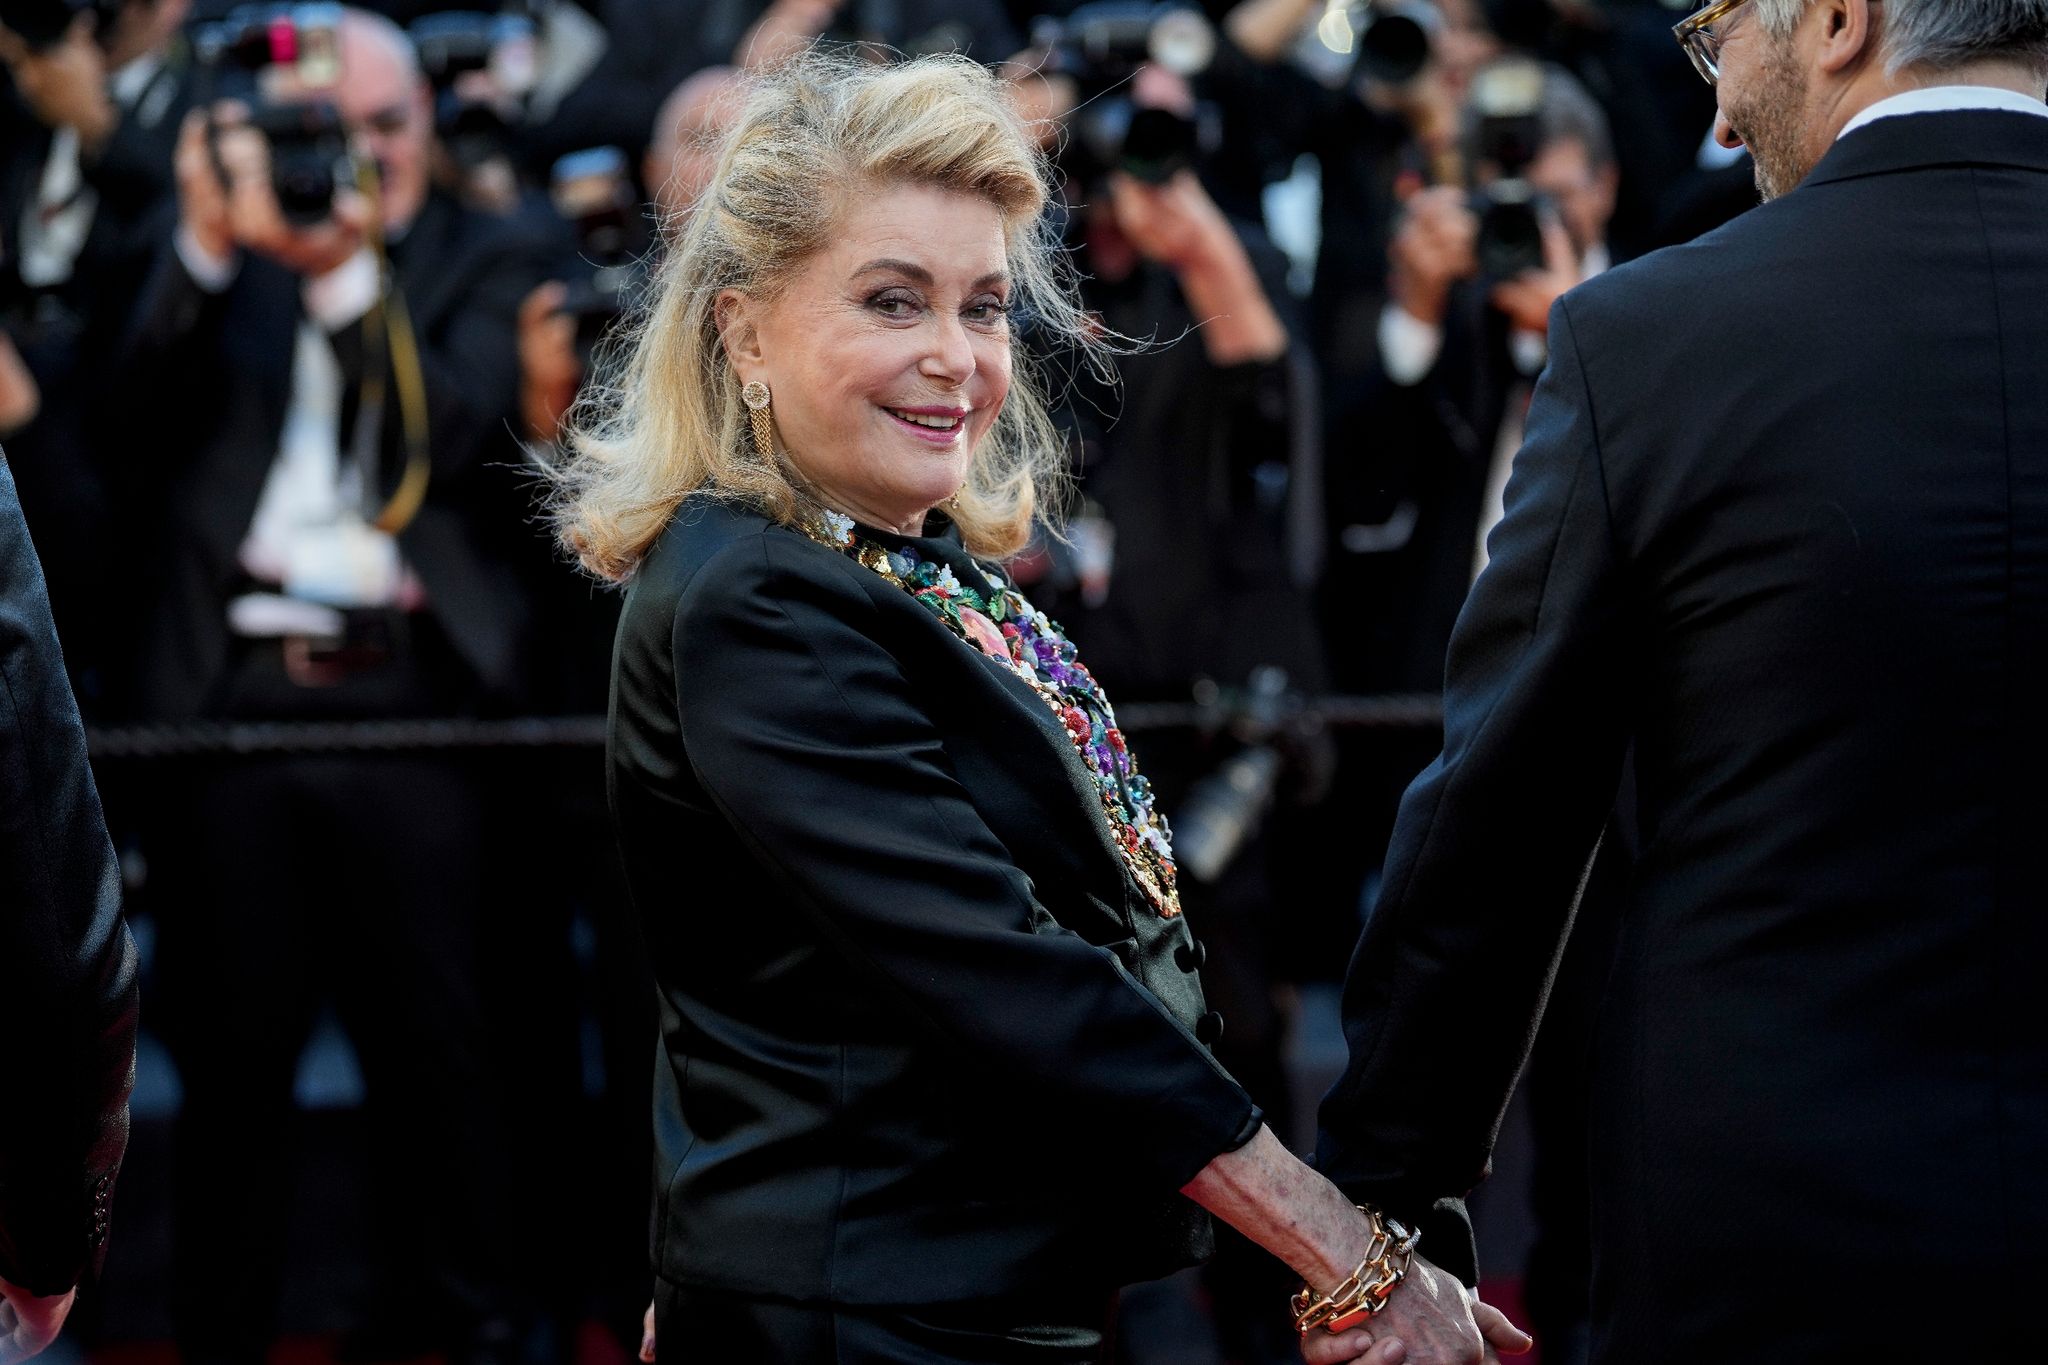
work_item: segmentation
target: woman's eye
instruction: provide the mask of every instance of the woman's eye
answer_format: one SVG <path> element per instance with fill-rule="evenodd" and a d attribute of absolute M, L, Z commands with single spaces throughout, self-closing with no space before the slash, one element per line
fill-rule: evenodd
<path fill-rule="evenodd" d="M 994 300 L 985 300 L 968 306 L 967 315 L 975 322 L 992 325 L 1005 322 L 1010 311 L 1008 303 Z"/>
<path fill-rule="evenodd" d="M 917 309 L 916 301 L 908 296 L 897 294 L 884 294 L 871 300 L 871 306 L 883 316 L 891 318 L 905 318 L 911 316 Z"/>

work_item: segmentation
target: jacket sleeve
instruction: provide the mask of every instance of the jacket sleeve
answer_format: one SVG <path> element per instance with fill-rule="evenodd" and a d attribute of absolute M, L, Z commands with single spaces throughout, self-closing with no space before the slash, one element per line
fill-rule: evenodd
<path fill-rule="evenodd" d="M 1318 1166 L 1349 1195 L 1420 1223 L 1427 1256 L 1470 1282 L 1477 1264 L 1461 1199 L 1484 1176 L 1507 1101 L 1529 1050 L 1591 854 L 1612 805 L 1630 727 L 1626 663 L 1621 646 L 1622 587 L 1590 394 L 1565 305 L 1552 314 L 1553 355 L 1537 391 L 1506 494 L 1506 515 L 1489 540 L 1490 560 L 1459 617 L 1448 655 L 1444 751 L 1407 791 L 1397 817 L 1377 902 L 1351 963 L 1342 998 L 1349 1063 L 1322 1105 Z"/>
<path fill-rule="evenodd" d="M 41 573 L 4 460 L 0 460 L 0 1037 L 7 1043 L 9 1103 L 0 1131 L 0 1277 L 41 1295 L 73 1287 L 103 1250 L 112 1184 L 126 1146 L 136 1037 L 136 959 L 120 910 L 120 878 L 88 763 L 82 725 L 64 670 Z"/>
<path fill-rule="evenodd" d="M 673 643 L 684 744 L 698 778 L 751 853 L 814 919 L 818 932 L 982 1075 L 1002 1077 L 1020 1126 L 1038 1126 L 1049 1141 L 1073 1143 L 1077 1129 L 1119 1137 L 1095 1150 L 1126 1154 L 1134 1176 L 1179 1189 L 1213 1158 L 1253 1137 L 1261 1116 L 1245 1092 L 1115 955 L 1056 925 L 956 777 L 918 685 L 865 629 L 878 615 L 849 561 L 821 562 L 793 537 L 773 532 L 729 546 L 700 570 L 678 607 Z"/>

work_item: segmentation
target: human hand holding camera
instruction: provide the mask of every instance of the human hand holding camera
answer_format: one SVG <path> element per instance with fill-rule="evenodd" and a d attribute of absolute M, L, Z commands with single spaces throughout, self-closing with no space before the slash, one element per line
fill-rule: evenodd
<path fill-rule="evenodd" d="M 518 344 L 521 372 L 521 413 L 527 436 L 538 443 L 556 440 L 562 419 L 573 404 L 586 374 L 576 346 L 577 320 L 564 308 L 568 300 L 568 287 L 557 280 L 539 285 L 522 300 L 517 319 Z"/>
<path fill-rule="evenodd" d="M 1480 221 L 1461 189 L 1440 187 L 1415 192 L 1408 200 L 1389 247 L 1389 290 L 1391 301 L 1416 320 L 1433 325 L 1442 325 L 1452 286 L 1479 273 L 1477 249 Z"/>
<path fill-rule="evenodd" d="M 1493 286 L 1489 298 L 1494 307 L 1506 315 L 1517 329 L 1546 335 L 1550 310 L 1558 298 L 1581 282 L 1582 273 L 1566 230 L 1553 219 L 1546 219 L 1542 226 L 1544 266 L 1540 269 L 1524 271 L 1513 279 L 1501 281 Z"/>
<path fill-rule="evenodd" d="M 103 146 L 119 122 L 119 113 L 108 91 L 105 55 L 95 38 L 95 21 L 91 12 L 82 12 L 75 18 L 58 43 L 38 51 L 16 33 L 0 25 L 0 61 L 5 64 L 24 103 L 39 122 L 52 129 L 71 128 L 77 133 L 82 149 L 91 156 Z"/>
<path fill-rule="evenodd" d="M 236 101 L 221 101 L 208 110 L 193 110 L 181 128 L 175 159 L 181 227 L 211 259 L 227 261 L 244 248 L 275 261 L 308 278 L 322 275 L 350 259 L 367 241 L 373 215 L 369 201 L 355 190 L 336 190 L 331 214 L 321 222 L 300 226 L 287 221 L 272 185 L 270 147 L 262 132 L 250 123 L 248 107 Z"/>

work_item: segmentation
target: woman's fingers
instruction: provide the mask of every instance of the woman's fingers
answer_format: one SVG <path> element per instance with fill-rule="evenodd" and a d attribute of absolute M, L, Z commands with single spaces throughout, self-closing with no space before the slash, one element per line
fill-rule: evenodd
<path fill-rule="evenodd" d="M 1302 1355 L 1307 1365 L 1345 1365 L 1355 1361 L 1365 1365 L 1397 1365 L 1404 1359 L 1405 1349 L 1397 1339 L 1375 1340 L 1373 1332 L 1360 1328 L 1333 1334 L 1325 1331 L 1310 1332 L 1302 1341 Z"/>
<path fill-rule="evenodd" d="M 643 1318 L 643 1337 L 638 1358 L 647 1365 L 652 1365 L 656 1357 L 655 1314 L 654 1302 L 650 1301 Z"/>

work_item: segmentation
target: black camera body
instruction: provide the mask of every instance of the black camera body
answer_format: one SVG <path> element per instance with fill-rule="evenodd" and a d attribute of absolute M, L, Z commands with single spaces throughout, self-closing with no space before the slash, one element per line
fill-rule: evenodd
<path fill-rule="evenodd" d="M 92 13 L 96 22 L 95 33 L 103 43 L 124 0 L 0 0 L 0 23 L 20 37 L 32 52 L 42 52 L 59 44 L 81 13 Z"/>
<path fill-rule="evenodd" d="M 1552 208 L 1524 177 L 1541 152 L 1543 70 L 1533 62 L 1517 60 L 1497 64 L 1476 76 L 1471 100 L 1478 115 L 1473 150 L 1474 166 L 1491 166 L 1496 177 L 1472 189 L 1471 205 L 1480 220 L 1476 251 L 1482 276 L 1492 282 L 1506 281 L 1545 267 L 1544 222 L 1552 216 Z"/>
<path fill-rule="evenodd" d="M 221 21 L 199 29 L 194 43 L 205 73 L 208 103 L 217 98 L 239 98 L 251 108 L 251 124 L 263 134 L 270 148 L 272 186 L 285 220 L 300 227 L 318 224 L 331 216 L 335 191 L 355 180 L 355 167 L 342 119 L 330 95 L 339 82 L 339 33 L 341 6 L 331 3 L 244 5 L 233 10 Z M 284 76 L 292 89 L 280 92 Z"/>
<path fill-rule="evenodd" d="M 556 161 L 551 177 L 551 197 L 557 212 L 575 228 L 579 256 L 594 268 L 588 276 L 568 282 L 562 310 L 576 320 L 576 354 L 588 373 L 597 349 L 612 326 L 630 310 L 645 281 L 644 259 L 651 239 L 632 184 L 626 155 L 619 148 L 606 146 L 571 153 Z"/>
<path fill-rule="evenodd" d="M 1212 106 L 1198 106 L 1193 118 L 1168 109 L 1140 106 L 1120 89 L 1142 65 L 1151 62 L 1186 78 L 1206 70 L 1215 53 L 1215 33 L 1199 10 L 1167 0 L 1094 0 L 1063 18 L 1041 18 L 1033 33 L 1034 44 L 1047 52 L 1043 72 L 1073 78 L 1080 98 L 1071 120 L 1070 171 L 1083 182 L 1110 170 L 1120 170 L 1148 183 L 1161 184 L 1220 145 L 1220 123 Z"/>
<path fill-rule="evenodd" d="M 407 29 L 419 57 L 421 69 L 435 94 L 435 134 L 458 167 L 469 173 L 493 160 L 511 155 L 514 141 L 511 122 L 518 112 L 466 94 L 460 87 L 463 75 L 492 70 L 514 99 L 523 99 L 531 82 L 535 29 L 532 18 L 516 10 L 503 12 L 449 11 L 420 16 Z"/>

